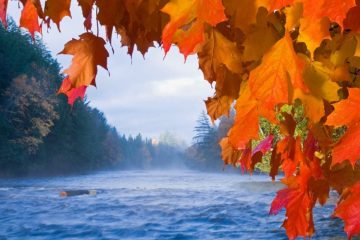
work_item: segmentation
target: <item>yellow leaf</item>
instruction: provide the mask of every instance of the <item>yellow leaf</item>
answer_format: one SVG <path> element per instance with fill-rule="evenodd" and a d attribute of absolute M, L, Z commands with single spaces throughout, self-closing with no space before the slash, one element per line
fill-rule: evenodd
<path fill-rule="evenodd" d="M 332 81 L 331 78 L 332 71 L 324 66 L 322 63 L 316 61 L 310 64 L 305 67 L 303 75 L 304 81 L 306 85 L 310 90 L 313 95 L 319 98 L 322 98 L 330 102 L 337 101 L 339 100 L 338 92 L 339 88 L 338 84 Z"/>
<path fill-rule="evenodd" d="M 309 119 L 311 123 L 315 123 L 319 122 L 321 118 L 325 115 L 324 104 L 322 98 L 320 98 L 315 95 L 305 93 L 299 89 L 294 90 L 294 100 L 296 99 L 300 99 L 304 107 L 304 111 L 305 115 Z"/>
<path fill-rule="evenodd" d="M 357 46 L 355 54 L 353 55 L 358 56 L 360 57 L 360 35 L 358 32 L 355 36 L 357 40 Z"/>
<path fill-rule="evenodd" d="M 286 15 L 286 22 L 285 27 L 289 32 L 300 25 L 300 20 L 302 16 L 303 12 L 303 4 L 299 2 L 294 3 L 291 7 L 285 9 L 284 11 Z"/>
<path fill-rule="evenodd" d="M 232 27 L 241 29 L 245 34 L 249 31 L 250 25 L 256 23 L 256 16 L 258 8 L 256 1 L 252 0 L 224 0 L 223 3 L 225 8 L 225 12 L 228 16 L 232 16 L 231 17 L 230 19 Z"/>
<path fill-rule="evenodd" d="M 204 41 L 204 23 L 214 26 L 221 22 L 225 21 L 227 19 L 224 12 L 224 8 L 221 0 L 170 0 L 162 9 L 161 11 L 170 15 L 170 21 L 163 30 L 163 35 L 162 37 L 165 53 L 167 53 L 171 47 L 171 43 L 176 43 L 179 47 L 181 53 L 184 54 L 185 58 L 190 54 L 195 52 L 197 47 Z"/>
<path fill-rule="evenodd" d="M 311 54 L 312 53 L 313 53 L 316 48 L 319 47 L 322 40 L 329 37 L 329 34 L 330 22 L 328 18 L 314 19 L 306 18 L 304 18 L 300 20 L 300 27 L 298 41 L 306 43 L 307 47 Z"/>
<path fill-rule="evenodd" d="M 243 60 L 248 61 L 259 60 L 264 54 L 266 52 L 279 40 L 281 36 L 275 29 L 268 21 L 268 13 L 265 8 L 261 7 L 258 11 L 256 19 L 256 24 L 251 26 L 245 40 L 244 44 L 244 53 Z"/>
<path fill-rule="evenodd" d="M 346 63 L 346 61 L 349 57 L 354 56 L 358 42 L 356 38 L 356 37 L 351 34 L 347 34 L 341 43 L 340 48 L 335 51 L 331 56 L 331 61 L 334 65 L 335 66 L 340 66 Z"/>

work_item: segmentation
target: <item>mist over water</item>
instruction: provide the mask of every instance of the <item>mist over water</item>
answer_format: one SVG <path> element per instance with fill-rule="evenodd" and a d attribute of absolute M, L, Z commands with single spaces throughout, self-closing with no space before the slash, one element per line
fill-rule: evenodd
<path fill-rule="evenodd" d="M 90 175 L 33 179 L 16 179 L 0 180 L 0 239 L 287 239 L 285 232 L 281 227 L 284 216 L 284 210 L 277 216 L 268 216 L 270 204 L 275 195 L 276 191 L 282 187 L 280 183 L 272 183 L 267 176 L 252 176 L 236 174 L 219 174 L 203 173 L 192 171 L 123 171 L 101 172 Z M 330 218 L 333 208 L 333 204 L 322 208 L 316 207 L 314 212 L 315 222 L 317 233 L 313 239 L 347 239 L 342 232 L 343 225 L 340 220 Z M 59 197 L 59 192 L 71 189 L 95 189 L 99 193 L 95 196 L 86 195 L 66 198 Z"/>

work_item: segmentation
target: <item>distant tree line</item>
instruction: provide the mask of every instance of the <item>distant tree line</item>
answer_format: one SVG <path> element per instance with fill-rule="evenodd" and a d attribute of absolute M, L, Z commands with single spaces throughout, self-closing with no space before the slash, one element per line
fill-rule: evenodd
<path fill-rule="evenodd" d="M 144 169 L 177 166 L 182 164 L 180 160 L 184 158 L 184 152 L 179 150 L 178 147 L 160 142 L 155 144 L 150 139 L 144 139 L 139 135 L 135 137 L 120 136 L 115 128 L 108 124 L 103 113 L 97 109 L 90 107 L 86 101 L 76 101 L 73 107 L 68 105 L 64 96 L 56 94 L 63 78 L 60 73 L 60 66 L 51 56 L 39 38 L 33 44 L 30 37 L 10 22 L 7 31 L 0 25 L 0 177 L 15 176 L 68 174 L 92 171 L 101 169 L 128 168 Z"/>
<path fill-rule="evenodd" d="M 225 137 L 234 120 L 234 112 L 231 113 L 229 117 L 221 117 L 218 124 L 211 123 L 209 118 L 205 112 L 202 112 L 199 117 L 195 126 L 194 131 L 193 143 L 186 151 L 187 160 L 187 164 L 190 168 L 205 171 L 218 172 L 222 171 L 225 167 L 223 162 L 221 158 L 221 149 L 219 145 L 219 141 L 224 137 Z"/>

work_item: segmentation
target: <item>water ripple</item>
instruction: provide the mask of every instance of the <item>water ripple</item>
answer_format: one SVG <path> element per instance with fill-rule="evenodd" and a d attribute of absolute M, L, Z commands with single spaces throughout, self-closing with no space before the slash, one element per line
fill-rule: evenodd
<path fill-rule="evenodd" d="M 0 180 L 0 239 L 140 239 L 249 239 L 287 239 L 284 230 L 280 227 L 284 216 L 283 210 L 278 216 L 268 216 L 269 205 L 276 192 L 279 188 L 279 184 L 270 182 L 268 178 L 257 176 L 252 177 L 236 175 L 202 174 L 191 172 L 151 172 L 136 171 L 132 172 L 104 172 L 92 175 L 73 177 L 61 177 L 42 179 L 22 179 Z M 343 226 L 340 220 L 330 218 L 333 206 L 326 206 L 322 208 L 317 207 L 314 212 L 317 232 L 313 239 L 346 239 L 342 231 Z M 68 189 L 97 189 L 97 196 L 80 196 L 68 198 L 59 198 L 59 192 Z"/>

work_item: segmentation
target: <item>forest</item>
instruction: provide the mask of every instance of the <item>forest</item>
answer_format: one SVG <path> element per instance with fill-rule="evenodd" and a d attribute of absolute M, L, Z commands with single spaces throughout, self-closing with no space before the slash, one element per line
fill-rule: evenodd
<path fill-rule="evenodd" d="M 20 30 L 12 21 L 6 31 L 0 24 L 0 91 L 0 177 L 21 176 L 34 176 L 85 173 L 92 171 L 107 169 L 140 169 L 187 168 L 200 170 L 221 172 L 223 167 L 220 155 L 221 150 L 218 142 L 224 135 L 228 129 L 225 116 L 218 127 L 211 123 L 205 113 L 200 114 L 199 120 L 194 131 L 194 140 L 190 148 L 186 146 L 170 133 L 165 133 L 161 135 L 158 143 L 153 143 L 152 139 L 145 138 L 139 134 L 135 136 L 126 136 L 120 133 L 108 123 L 103 113 L 99 110 L 90 106 L 88 101 L 76 100 L 73 106 L 69 105 L 65 96 L 56 93 L 64 77 L 60 73 L 61 67 L 52 57 L 40 39 L 36 39 L 33 45 L 31 36 Z"/>
<path fill-rule="evenodd" d="M 79 101 L 71 108 L 64 97 L 56 94 L 61 82 L 60 66 L 51 56 L 39 39 L 33 44 L 30 36 L 22 32 L 14 23 L 10 22 L 7 32 L 3 27 L 0 27 L 0 85 L 0 149 L 1 154 L 0 164 L 0 176 L 44 174 L 55 174 L 87 171 L 112 166 L 116 163 L 120 155 L 120 148 L 114 144 L 120 141 L 115 129 L 108 125 L 104 116 L 98 109 L 91 108 L 88 103 Z"/>

